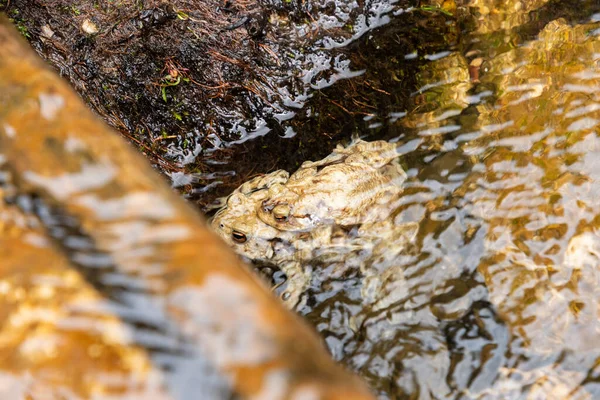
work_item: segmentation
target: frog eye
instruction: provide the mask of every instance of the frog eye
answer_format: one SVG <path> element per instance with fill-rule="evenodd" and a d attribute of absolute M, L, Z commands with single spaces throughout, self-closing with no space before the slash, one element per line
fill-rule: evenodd
<path fill-rule="evenodd" d="M 232 238 L 234 242 L 239 243 L 241 244 L 246 242 L 247 240 L 247 239 L 246 235 L 238 231 L 235 231 L 235 229 L 232 233 Z"/>
<path fill-rule="evenodd" d="M 279 222 L 283 222 L 287 221 L 290 213 L 290 209 L 288 205 L 277 205 L 277 206 L 273 208 L 272 212 L 275 220 Z"/>

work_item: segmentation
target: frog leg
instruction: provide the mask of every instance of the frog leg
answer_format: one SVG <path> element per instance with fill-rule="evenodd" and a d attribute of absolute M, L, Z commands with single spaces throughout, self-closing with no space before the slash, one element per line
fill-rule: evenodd
<path fill-rule="evenodd" d="M 287 275 L 287 289 L 281 296 L 282 299 L 287 308 L 292 309 L 298 304 L 301 295 L 309 285 L 312 273 L 309 270 L 305 271 L 302 267 L 301 263 L 296 261 L 291 261 L 281 266 L 281 270 Z"/>

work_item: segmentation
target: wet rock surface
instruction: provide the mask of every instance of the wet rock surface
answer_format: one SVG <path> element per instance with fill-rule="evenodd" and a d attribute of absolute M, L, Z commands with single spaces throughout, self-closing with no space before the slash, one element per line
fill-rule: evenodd
<path fill-rule="evenodd" d="M 327 398 L 370 398 L 365 385 L 333 364 L 315 334 L 299 318 L 288 312 L 207 227 L 197 213 L 165 184 L 147 162 L 87 109 L 74 92 L 32 53 L 5 19 L 0 24 L 0 89 L 0 281 L 2 326 L 0 330 L 0 393 L 3 398 L 20 399 L 42 398 L 101 399 L 129 398 L 158 399 L 202 398 L 246 398 L 312 396 Z"/>

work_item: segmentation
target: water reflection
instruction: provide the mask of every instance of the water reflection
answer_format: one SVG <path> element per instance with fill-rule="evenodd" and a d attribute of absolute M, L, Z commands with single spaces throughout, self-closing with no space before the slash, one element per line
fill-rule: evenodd
<path fill-rule="evenodd" d="M 432 58 L 419 75 L 420 88 L 414 93 L 407 114 L 394 122 L 400 137 L 389 137 L 402 143 L 418 143 L 418 148 L 405 148 L 404 160 L 409 177 L 402 205 L 396 211 L 396 221 L 420 221 L 421 229 L 415 246 L 388 266 L 403 271 L 390 279 L 382 276 L 381 289 L 373 299 L 360 297 L 360 281 L 328 282 L 325 273 L 314 286 L 311 306 L 299 310 L 319 327 L 335 357 L 363 374 L 383 398 L 543 399 L 588 398 L 599 397 L 600 350 L 598 318 L 600 265 L 600 211 L 596 200 L 600 192 L 599 86 L 600 82 L 600 27 L 597 15 L 589 11 L 585 19 L 574 26 L 559 18 L 547 22 L 535 37 L 518 36 L 514 29 L 532 21 L 532 16 L 551 15 L 544 2 L 511 2 L 500 4 L 477 1 L 469 4 L 478 18 L 476 28 L 463 38 L 463 49 Z"/>

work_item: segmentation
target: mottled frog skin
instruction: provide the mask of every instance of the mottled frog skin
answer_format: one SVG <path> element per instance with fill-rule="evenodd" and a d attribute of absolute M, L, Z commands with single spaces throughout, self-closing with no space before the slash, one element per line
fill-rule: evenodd
<path fill-rule="evenodd" d="M 366 257 L 380 257 L 396 254 L 404 248 L 403 244 L 415 237 L 417 224 L 396 224 L 389 216 L 400 196 L 406 175 L 399 163 L 396 145 L 382 141 L 370 142 L 359 140 L 347 147 L 338 146 L 331 155 L 318 162 L 305 162 L 291 177 L 286 171 L 280 170 L 248 181 L 235 190 L 228 198 L 225 206 L 216 213 L 211 222 L 212 226 L 219 235 L 240 254 L 250 259 L 277 265 L 288 276 L 287 289 L 282 297 L 291 308 L 295 305 L 310 281 L 311 273 L 303 265 L 311 261 L 350 264 L 361 269 Z M 356 256 L 360 250 L 361 257 Z"/>
<path fill-rule="evenodd" d="M 331 155 L 320 161 L 314 162 L 306 162 L 284 183 L 274 183 L 269 186 L 267 197 L 258 210 L 258 217 L 268 225 L 287 231 L 307 231 L 322 225 L 351 225 L 378 221 L 384 219 L 390 211 L 389 202 L 397 199 L 402 190 L 402 184 L 407 177 L 399 162 L 395 145 L 382 141 L 370 142 L 358 141 L 348 147 L 338 146 Z"/>

